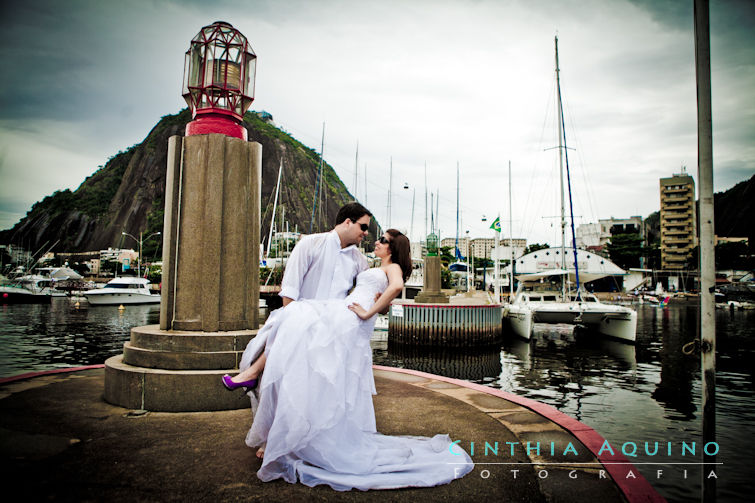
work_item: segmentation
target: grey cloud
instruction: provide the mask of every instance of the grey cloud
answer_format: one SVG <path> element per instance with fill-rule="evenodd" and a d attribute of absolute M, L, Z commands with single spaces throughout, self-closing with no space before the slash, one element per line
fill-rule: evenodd
<path fill-rule="evenodd" d="M 715 151 L 714 154 L 714 183 L 715 191 L 719 192 L 727 190 L 738 183 L 748 179 L 755 175 L 755 168 L 752 163 L 744 160 L 738 159 L 720 162 L 715 162 Z"/>

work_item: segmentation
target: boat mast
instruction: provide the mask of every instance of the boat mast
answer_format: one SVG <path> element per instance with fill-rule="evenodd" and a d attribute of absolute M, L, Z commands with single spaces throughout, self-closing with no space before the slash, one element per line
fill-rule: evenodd
<path fill-rule="evenodd" d="M 359 144 L 357 139 L 356 151 L 355 166 L 355 167 L 353 190 L 354 201 L 358 201 L 357 191 L 358 187 L 358 152 Z"/>
<path fill-rule="evenodd" d="M 511 160 L 508 164 L 509 169 L 508 173 L 509 177 L 509 211 L 510 221 L 509 228 L 510 236 L 509 240 L 510 252 L 510 261 L 509 302 L 511 303 L 513 298 L 514 274 L 515 261 L 513 243 L 513 221 L 512 200 L 511 177 Z"/>
<path fill-rule="evenodd" d="M 558 61 L 558 39 L 556 35 L 555 39 L 556 61 L 556 68 L 558 99 L 559 133 L 559 155 L 561 167 L 561 219 L 562 233 L 562 264 L 565 264 L 565 221 L 564 212 L 563 169 L 565 164 L 566 170 L 566 176 L 569 193 L 569 200 L 571 224 L 572 243 L 574 258 L 575 275 L 576 285 L 576 299 L 580 301 L 580 285 L 577 256 L 573 209 L 573 201 L 571 189 L 570 178 L 563 111 L 563 107 L 560 84 L 560 71 Z M 562 293 L 565 301 L 565 281 L 562 281 Z"/>
<path fill-rule="evenodd" d="M 555 40 L 555 58 L 557 86 L 557 91 L 558 135 L 558 144 L 560 177 L 560 188 L 561 244 L 561 267 L 562 271 L 566 271 L 565 252 L 565 228 L 566 224 L 565 217 L 564 165 L 563 163 L 562 124 L 562 113 L 560 86 L 560 73 L 558 51 L 558 39 L 556 35 Z M 562 274 L 562 300 L 566 300 L 566 282 Z"/>
<path fill-rule="evenodd" d="M 425 160 L 424 166 L 424 170 L 425 192 L 425 220 L 424 239 L 426 239 L 428 232 L 428 201 L 427 178 L 427 164 Z"/>
<path fill-rule="evenodd" d="M 460 251 L 459 250 L 459 163 L 457 160 L 457 183 L 456 220 L 455 251 L 454 249 L 455 260 L 459 260 Z"/>
<path fill-rule="evenodd" d="M 275 218 L 277 207 L 280 186 L 282 169 L 282 157 L 280 161 L 279 171 L 277 179 L 275 196 L 274 201 L 274 205 L 271 220 L 268 242 L 267 251 L 265 255 L 266 259 L 270 257 L 270 249 L 271 249 Z"/>
<path fill-rule="evenodd" d="M 387 212 L 388 228 L 391 228 L 391 216 L 392 210 L 391 206 L 392 188 L 392 155 L 390 159 L 389 183 L 388 193 L 387 206 Z"/>
<path fill-rule="evenodd" d="M 324 141 L 325 123 L 323 121 L 322 136 L 321 144 L 320 163 L 318 173 L 316 178 L 314 199 L 309 229 L 309 233 L 311 234 L 313 230 L 313 226 L 318 200 L 320 193 L 321 182 L 323 167 Z M 320 209 L 320 214 L 322 211 Z"/>

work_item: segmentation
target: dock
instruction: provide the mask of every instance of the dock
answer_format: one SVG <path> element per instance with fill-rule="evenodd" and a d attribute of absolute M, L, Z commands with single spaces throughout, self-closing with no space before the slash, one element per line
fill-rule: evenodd
<path fill-rule="evenodd" d="M 394 344 L 412 347 L 439 348 L 475 348 L 495 346 L 500 344 L 502 336 L 502 306 L 491 302 L 486 293 L 472 292 L 451 296 L 446 304 L 423 303 L 417 302 L 413 299 L 397 299 L 392 302 L 389 314 L 389 341 Z"/>
<path fill-rule="evenodd" d="M 0 441 L 7 491 L 26 500 L 101 501 L 291 501 L 314 500 L 341 501 L 528 501 L 539 502 L 630 501 L 664 501 L 623 455 L 596 455 L 604 440 L 596 431 L 545 404 L 472 383 L 411 370 L 374 366 L 377 394 L 374 398 L 378 430 L 384 434 L 429 436 L 446 432 L 473 456 L 476 466 L 467 476 L 444 486 L 361 492 L 337 492 L 324 485 L 313 488 L 279 481 L 260 483 L 255 474 L 261 463 L 243 441 L 252 420 L 250 409 L 214 412 L 164 413 L 125 409 L 103 401 L 104 368 L 98 366 L 30 374 L 0 380 Z M 539 441 L 539 453 L 525 448 L 529 441 L 531 448 Z M 571 443 L 577 454 L 561 452 Z M 558 447 L 551 455 L 551 442 Z"/>

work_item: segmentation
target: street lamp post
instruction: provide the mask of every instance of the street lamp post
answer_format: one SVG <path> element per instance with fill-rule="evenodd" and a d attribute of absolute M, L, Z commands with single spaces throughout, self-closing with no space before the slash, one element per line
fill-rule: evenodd
<path fill-rule="evenodd" d="M 130 237 L 136 241 L 139 245 L 139 251 L 137 272 L 137 276 L 141 278 L 140 269 L 142 253 L 142 249 L 143 241 L 147 240 L 153 236 L 159 235 L 162 233 L 159 231 L 154 233 L 153 233 L 143 239 L 143 233 L 141 231 L 138 239 L 134 236 L 123 231 L 121 235 Z"/>
<path fill-rule="evenodd" d="M 471 291 L 470 282 L 470 253 L 471 247 L 470 249 L 469 234 L 469 230 L 466 230 L 466 245 L 467 279 L 467 292 Z"/>

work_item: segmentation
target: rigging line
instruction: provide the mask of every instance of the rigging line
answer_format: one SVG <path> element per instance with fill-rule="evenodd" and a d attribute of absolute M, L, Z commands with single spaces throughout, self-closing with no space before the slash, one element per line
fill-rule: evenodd
<path fill-rule="evenodd" d="M 588 168 L 589 167 L 582 152 L 587 152 L 583 149 L 581 144 L 579 130 L 577 126 L 577 122 L 573 117 L 577 114 L 571 110 L 568 100 L 565 105 L 569 114 L 570 120 L 569 120 L 574 141 L 577 146 L 576 150 L 579 160 L 578 164 L 582 169 L 580 170 L 585 188 L 584 193 L 586 197 L 579 198 L 578 202 L 583 199 L 587 200 L 588 211 L 582 211 L 583 214 L 588 214 L 594 223 L 598 221 L 598 206 L 595 197 L 596 193 L 594 189 Z"/>
<path fill-rule="evenodd" d="M 534 213 L 529 213 L 529 207 L 534 191 L 535 184 L 538 178 L 541 156 L 536 156 L 531 174 L 529 187 L 526 194 L 524 207 L 522 213 L 524 215 L 532 215 L 531 219 L 522 218 L 520 224 L 520 235 L 530 235 L 535 223 Z M 547 95 L 545 110 L 542 115 L 543 119 L 538 147 L 539 152 L 543 150 L 546 127 L 550 119 L 550 115 L 553 108 L 552 102 L 555 95 L 555 76 L 553 76 L 551 82 L 550 90 Z M 540 191 L 541 201 L 544 196 L 545 191 Z M 529 221 L 529 230 L 527 227 Z"/>

